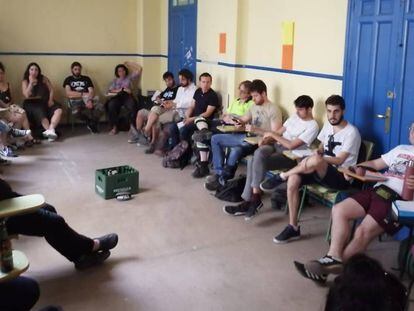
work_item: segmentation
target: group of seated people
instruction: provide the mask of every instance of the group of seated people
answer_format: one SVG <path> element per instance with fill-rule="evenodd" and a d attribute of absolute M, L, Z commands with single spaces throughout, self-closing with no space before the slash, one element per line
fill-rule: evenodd
<path fill-rule="evenodd" d="M 115 67 L 115 78 L 108 90 L 106 105 L 102 105 L 96 95 L 90 78 L 81 74 L 82 65 L 75 61 L 71 67 L 72 73 L 63 83 L 73 114 L 84 121 L 92 132 L 97 132 L 99 121 L 106 107 L 111 135 L 116 135 L 119 131 L 121 108 L 125 106 L 129 131 L 129 143 L 148 146 L 144 153 L 164 156 L 181 142 L 187 142 L 191 153 L 195 159 L 194 178 L 206 178 L 204 186 L 207 191 L 217 191 L 232 180 L 242 159 L 247 157 L 247 174 L 241 204 L 223 206 L 224 213 L 233 216 L 243 216 L 247 222 L 257 215 L 263 206 L 262 196 L 266 193 L 272 193 L 285 184 L 289 218 L 287 226 L 272 239 L 277 245 L 302 238 L 297 216 L 300 203 L 300 190 L 303 185 L 318 184 L 333 189 L 345 191 L 353 186 L 354 179 L 343 173 L 342 168 L 357 171 L 358 167 L 384 172 L 388 179 L 356 194 L 335 205 L 332 210 L 332 238 L 328 252 L 322 258 L 305 263 L 295 262 L 295 266 L 302 276 L 323 284 L 330 273 L 340 273 L 343 269 L 343 263 L 356 254 L 365 251 L 372 239 L 385 232 L 393 235 L 401 226 L 390 218 L 391 201 L 384 199 L 377 193 L 380 186 L 393 194 L 393 198 L 401 196 L 407 162 L 414 159 L 414 122 L 409 129 L 410 145 L 400 145 L 377 159 L 358 163 L 361 147 L 361 137 L 357 128 L 345 119 L 345 100 L 339 95 L 330 95 L 325 102 L 327 120 L 320 131 L 313 115 L 314 102 L 309 95 L 300 95 L 293 101 L 294 113 L 284 121 L 280 108 L 269 100 L 267 86 L 261 79 L 240 82 L 238 98 L 231 102 L 223 114 L 218 94 L 212 89 L 212 76 L 206 72 L 199 75 L 197 88 L 192 73 L 183 68 L 178 74 L 179 86 L 175 81 L 173 73 L 167 71 L 163 76 L 166 86 L 164 91 L 155 93 L 146 105 L 142 105 L 133 97 L 132 82 L 142 75 L 142 67 L 137 64 L 128 62 Z M 53 99 L 53 89 L 48 78 L 42 75 L 38 64 L 30 63 L 25 72 L 22 87 L 24 98 L 23 109 L 12 103 L 9 86 L 4 77 L 4 66 L 0 66 L 0 106 L 7 109 L 7 115 L 0 124 L 0 130 L 10 136 L 24 136 L 27 144 L 37 143 L 32 124 L 39 124 L 43 130 L 42 135 L 50 140 L 57 139 L 56 129 L 62 114 L 62 108 Z M 90 240 L 72 231 L 52 207 L 47 206 L 35 214 L 26 217 L 45 217 L 53 223 L 47 232 L 16 226 L 14 231 L 27 234 L 44 235 L 51 244 L 78 267 L 82 266 L 85 253 L 95 262 L 100 262 L 107 258 L 108 250 L 116 245 L 115 234 L 103 239 Z M 68 239 L 71 246 L 78 240 L 82 247 L 77 247 L 76 254 L 68 254 L 69 249 L 62 249 L 56 239 Z M 349 221 L 363 218 L 350 242 L 351 232 Z M 303 156 L 295 160 L 287 155 L 286 151 L 303 151 Z M 406 181 L 410 189 L 414 189 L 414 176 L 407 176 Z M 232 125 L 232 133 L 222 131 L 222 125 Z M 268 172 L 273 170 L 280 172 L 268 177 Z M 320 145 L 312 150 L 316 138 Z M 23 216 L 18 220 L 26 221 Z"/>
<path fill-rule="evenodd" d="M 317 282 L 325 282 L 328 274 L 341 272 L 345 261 L 357 253 L 364 252 L 373 239 L 383 233 L 394 234 L 402 227 L 390 217 L 391 202 L 377 194 L 385 189 L 396 198 L 401 198 L 407 163 L 414 160 L 414 122 L 409 129 L 409 145 L 400 145 L 376 159 L 357 163 L 362 152 L 361 137 L 357 128 L 345 119 L 345 101 L 340 95 L 330 95 L 325 102 L 327 120 L 320 131 L 312 112 L 314 104 L 311 96 L 301 95 L 294 100 L 295 112 L 283 123 L 280 108 L 268 99 L 266 85 L 262 80 L 244 81 L 239 85 L 239 96 L 219 119 L 217 113 L 220 108 L 217 95 L 211 87 L 212 79 L 208 72 L 199 76 L 199 88 L 195 89 L 191 78 L 186 71 L 180 71 L 179 76 L 181 86 L 174 90 L 173 74 L 167 72 L 164 77 L 168 88 L 157 99 L 160 103 L 149 110 L 138 111 L 136 132 L 129 142 L 149 140 L 154 145 L 154 127 L 158 128 L 167 123 L 179 129 L 179 137 L 175 141 L 185 140 L 191 143 L 197 156 L 196 167 L 192 174 L 196 178 L 207 177 L 204 186 L 208 191 L 215 191 L 234 178 L 240 160 L 247 156 L 247 175 L 241 203 L 236 205 L 227 205 L 222 208 L 225 213 L 232 216 L 244 215 L 245 221 L 255 217 L 263 206 L 262 193 L 272 193 L 285 183 L 289 218 L 287 226 L 272 239 L 278 244 L 300 239 L 301 234 L 298 222 L 299 195 L 302 185 L 319 184 L 328 188 L 343 191 L 355 186 L 353 178 L 342 172 L 344 168 L 355 172 L 360 168 L 381 172 L 387 179 L 336 204 L 332 210 L 332 237 L 328 253 L 318 260 L 305 264 L 294 262 L 300 274 Z M 285 151 L 303 150 L 310 149 L 316 138 L 319 145 L 307 155 L 298 160 L 286 155 Z M 234 125 L 236 131 L 232 133 L 223 133 L 218 130 L 218 125 Z M 351 233 L 350 220 L 362 219 L 350 241 Z M 414 175 L 406 177 L 407 188 L 414 189 Z M 258 137 L 257 145 L 247 140 L 249 136 Z M 267 172 L 273 170 L 280 171 L 267 179 Z M 214 171 L 210 175 L 210 161 Z M 195 93 L 192 97 L 186 92 Z"/>

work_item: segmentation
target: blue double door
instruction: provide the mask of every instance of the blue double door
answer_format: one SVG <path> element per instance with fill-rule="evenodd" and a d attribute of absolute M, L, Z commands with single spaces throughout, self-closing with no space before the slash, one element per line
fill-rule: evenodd
<path fill-rule="evenodd" d="M 196 57 L 197 23 L 197 4 L 196 0 L 169 0 L 169 32 L 168 55 L 168 70 L 172 72 L 176 76 L 181 69 L 185 68 L 190 70 L 194 74 L 196 74 Z"/>
<path fill-rule="evenodd" d="M 359 128 L 363 138 L 375 142 L 377 155 L 388 150 L 397 145 L 408 143 L 408 128 L 414 120 L 414 0 L 349 0 L 349 10 L 348 27 L 344 82 L 344 94 L 347 104 L 347 118 Z"/>

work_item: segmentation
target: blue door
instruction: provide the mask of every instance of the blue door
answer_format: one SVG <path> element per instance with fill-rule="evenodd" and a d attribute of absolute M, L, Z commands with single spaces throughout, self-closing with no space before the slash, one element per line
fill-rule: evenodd
<path fill-rule="evenodd" d="M 181 68 L 186 68 L 190 70 L 195 74 L 196 72 L 196 50 L 197 16 L 197 7 L 196 0 L 169 0 L 169 35 L 168 70 L 172 72 L 176 77 Z"/>
<path fill-rule="evenodd" d="M 409 101 L 413 104 L 413 88 L 411 83 L 413 76 L 413 59 L 409 57 L 407 53 L 413 53 L 413 9 L 412 0 L 350 0 L 349 9 L 348 32 L 345 67 L 344 94 L 347 104 L 347 118 L 359 128 L 363 139 L 372 140 L 376 145 L 376 155 L 388 150 L 401 143 L 407 142 L 407 133 L 408 124 L 414 115 L 414 107 L 410 108 Z"/>

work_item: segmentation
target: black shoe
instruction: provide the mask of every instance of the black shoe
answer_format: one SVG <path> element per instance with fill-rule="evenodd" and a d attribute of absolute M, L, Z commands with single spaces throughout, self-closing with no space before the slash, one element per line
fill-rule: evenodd
<path fill-rule="evenodd" d="M 118 235 L 115 233 L 111 233 L 95 239 L 99 240 L 99 250 L 108 250 L 112 249 L 117 246 L 118 240 Z"/>
<path fill-rule="evenodd" d="M 110 255 L 110 251 L 108 250 L 102 250 L 104 251 L 100 251 L 94 252 L 84 255 L 73 264 L 75 264 L 75 268 L 79 270 L 83 270 L 100 264 L 104 262 Z"/>
<path fill-rule="evenodd" d="M 267 179 L 260 184 L 260 188 L 263 192 L 267 193 L 271 193 L 274 192 L 279 185 L 285 182 L 280 176 L 280 174 L 277 174 L 271 177 L 272 178 Z"/>
<path fill-rule="evenodd" d="M 208 162 L 201 162 L 196 164 L 196 169 L 192 172 L 192 176 L 195 178 L 202 178 L 208 176 L 210 173 L 208 165 Z"/>
<path fill-rule="evenodd" d="M 245 220 L 248 221 L 252 219 L 258 213 L 259 209 L 263 207 L 263 204 L 261 200 L 257 200 L 259 201 L 253 201 L 249 202 L 249 208 L 245 216 Z"/>
<path fill-rule="evenodd" d="M 93 134 L 99 133 L 99 128 L 98 130 L 97 122 L 90 120 L 89 120 L 86 125 L 89 131 Z"/>
<path fill-rule="evenodd" d="M 214 179 L 213 181 L 207 182 L 204 183 L 204 188 L 209 191 L 215 191 L 219 189 L 219 188 L 223 186 L 220 182 L 220 178 L 216 178 L 218 179 Z"/>
<path fill-rule="evenodd" d="M 327 275 L 326 274 L 322 274 L 314 273 L 310 271 L 307 269 L 306 268 L 304 264 L 296 261 L 294 261 L 294 263 L 295 267 L 300 274 L 304 277 L 309 279 L 319 284 L 325 284 L 327 279 Z"/>
<path fill-rule="evenodd" d="M 144 151 L 146 155 L 147 154 L 153 154 L 155 150 L 155 144 L 150 144 L 149 147 L 150 148 L 148 148 Z"/>
<path fill-rule="evenodd" d="M 250 204 L 251 203 L 247 201 L 243 201 L 243 202 L 237 205 L 227 205 L 223 207 L 223 212 L 229 215 L 238 216 L 240 216 L 245 215 L 249 208 Z"/>
<path fill-rule="evenodd" d="M 280 234 L 274 237 L 273 242 L 278 244 L 287 243 L 287 242 L 300 239 L 301 235 L 300 234 L 300 227 L 296 230 L 290 225 L 289 225 L 285 227 L 285 228 Z"/>

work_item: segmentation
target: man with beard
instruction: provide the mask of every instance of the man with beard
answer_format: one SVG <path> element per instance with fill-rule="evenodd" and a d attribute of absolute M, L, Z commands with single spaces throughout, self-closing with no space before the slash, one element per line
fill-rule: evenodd
<path fill-rule="evenodd" d="M 72 75 L 67 77 L 64 81 L 63 85 L 66 95 L 69 100 L 69 104 L 73 115 L 86 123 L 88 129 L 93 133 L 98 133 L 98 122 L 104 111 L 102 104 L 98 102 L 98 97 L 95 96 L 93 83 L 89 77 L 81 74 L 82 67 L 79 62 L 72 62 L 71 69 Z"/>
<path fill-rule="evenodd" d="M 328 121 L 324 125 L 317 138 L 321 143 L 315 155 L 306 158 L 302 161 L 297 166 L 286 172 L 280 173 L 265 181 L 260 186 L 261 190 L 265 192 L 271 192 L 280 184 L 287 181 L 287 195 L 289 211 L 289 224 L 282 232 L 272 240 L 276 243 L 285 243 L 292 240 L 300 239 L 300 228 L 298 224 L 299 190 L 302 185 L 317 183 L 327 187 L 342 190 L 347 189 L 350 185 L 350 179 L 338 171 L 338 168 L 345 168 L 356 165 L 361 142 L 361 138 L 357 128 L 344 119 L 345 107 L 344 99 L 338 95 L 332 95 L 325 101 Z"/>

